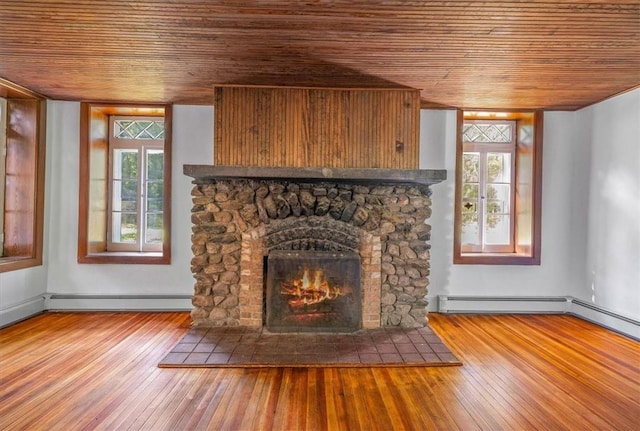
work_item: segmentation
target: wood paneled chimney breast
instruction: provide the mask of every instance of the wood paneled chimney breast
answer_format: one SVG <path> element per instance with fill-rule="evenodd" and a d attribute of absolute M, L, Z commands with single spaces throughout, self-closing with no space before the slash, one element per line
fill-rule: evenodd
<path fill-rule="evenodd" d="M 380 168 L 413 169 L 418 168 L 420 95 L 418 90 L 402 88 L 392 89 L 349 89 L 222 86 L 215 89 L 215 110 L 214 165 L 281 167 Z"/>

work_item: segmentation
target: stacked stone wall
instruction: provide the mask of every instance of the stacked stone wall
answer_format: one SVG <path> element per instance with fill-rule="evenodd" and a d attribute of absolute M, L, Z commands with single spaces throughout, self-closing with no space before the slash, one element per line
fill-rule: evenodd
<path fill-rule="evenodd" d="M 429 248 L 430 226 L 424 222 L 430 215 L 430 192 L 427 186 L 403 185 L 371 185 L 340 183 L 307 183 L 271 180 L 219 179 L 194 181 L 192 217 L 192 272 L 195 279 L 192 316 L 194 324 L 214 326 L 247 324 L 258 325 L 262 323 L 258 303 L 262 299 L 257 295 L 242 294 L 240 290 L 260 290 L 262 261 L 256 262 L 271 249 L 310 250 L 359 250 L 363 264 L 363 274 L 367 284 L 364 288 L 378 291 L 379 313 L 372 314 L 371 298 L 365 302 L 368 326 L 372 326 L 371 319 L 379 317 L 379 326 L 421 327 L 425 325 L 429 268 Z M 365 233 L 368 241 L 379 244 L 363 253 L 361 244 L 363 236 L 357 233 Z"/>

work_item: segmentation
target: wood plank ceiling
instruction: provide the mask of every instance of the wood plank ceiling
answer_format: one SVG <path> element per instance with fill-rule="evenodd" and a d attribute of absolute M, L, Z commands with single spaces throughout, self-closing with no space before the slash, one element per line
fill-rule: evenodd
<path fill-rule="evenodd" d="M 213 85 L 222 84 L 340 87 L 406 87 L 420 89 L 423 106 L 440 106 L 473 109 L 576 109 L 640 85 L 640 0 L 588 1 L 433 1 L 425 2 L 353 0 L 319 1 L 195 1 L 191 0 L 97 1 L 0 0 L 0 76 L 54 99 L 213 104 Z"/>

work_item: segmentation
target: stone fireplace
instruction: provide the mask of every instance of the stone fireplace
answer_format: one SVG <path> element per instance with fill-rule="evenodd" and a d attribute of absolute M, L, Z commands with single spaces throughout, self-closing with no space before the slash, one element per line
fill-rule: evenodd
<path fill-rule="evenodd" d="M 430 215 L 430 186 L 445 179 L 446 172 L 441 170 L 280 168 L 197 165 L 184 165 L 184 172 L 193 178 L 192 201 L 192 253 L 191 269 L 195 280 L 192 316 L 194 326 L 266 326 L 274 315 L 268 307 L 269 300 L 288 305 L 289 316 L 275 318 L 275 330 L 312 330 L 304 324 L 292 324 L 296 319 L 317 320 L 317 330 L 331 330 L 331 316 L 339 320 L 336 326 L 339 331 L 386 326 L 421 327 L 426 325 L 430 226 L 425 222 Z M 297 308 L 298 301 L 317 293 L 301 292 L 295 277 L 305 277 L 304 270 L 281 270 L 278 261 L 297 256 L 307 260 L 307 268 L 314 259 L 327 258 L 325 263 L 315 267 L 306 276 L 325 284 L 322 295 L 335 296 L 334 302 Z M 343 304 L 357 307 L 356 323 L 338 315 Z M 339 269 L 341 260 L 355 262 L 352 269 Z M 268 284 L 276 282 L 276 293 L 269 293 Z M 327 278 L 315 274 L 326 271 L 333 274 Z M 336 273 L 345 272 L 346 278 L 338 281 Z"/>

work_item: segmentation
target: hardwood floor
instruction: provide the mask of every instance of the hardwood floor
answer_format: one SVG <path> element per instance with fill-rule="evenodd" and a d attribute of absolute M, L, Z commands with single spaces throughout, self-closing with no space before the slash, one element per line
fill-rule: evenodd
<path fill-rule="evenodd" d="M 187 330 L 190 320 L 188 313 L 48 313 L 0 330 L 0 429 L 5 430 L 205 430 L 535 430 L 636 430 L 640 423 L 640 343 L 573 317 L 556 315 L 480 316 L 430 314 L 430 325 L 465 365 L 461 367 L 427 368 L 377 368 L 159 369 L 157 364 Z"/>

